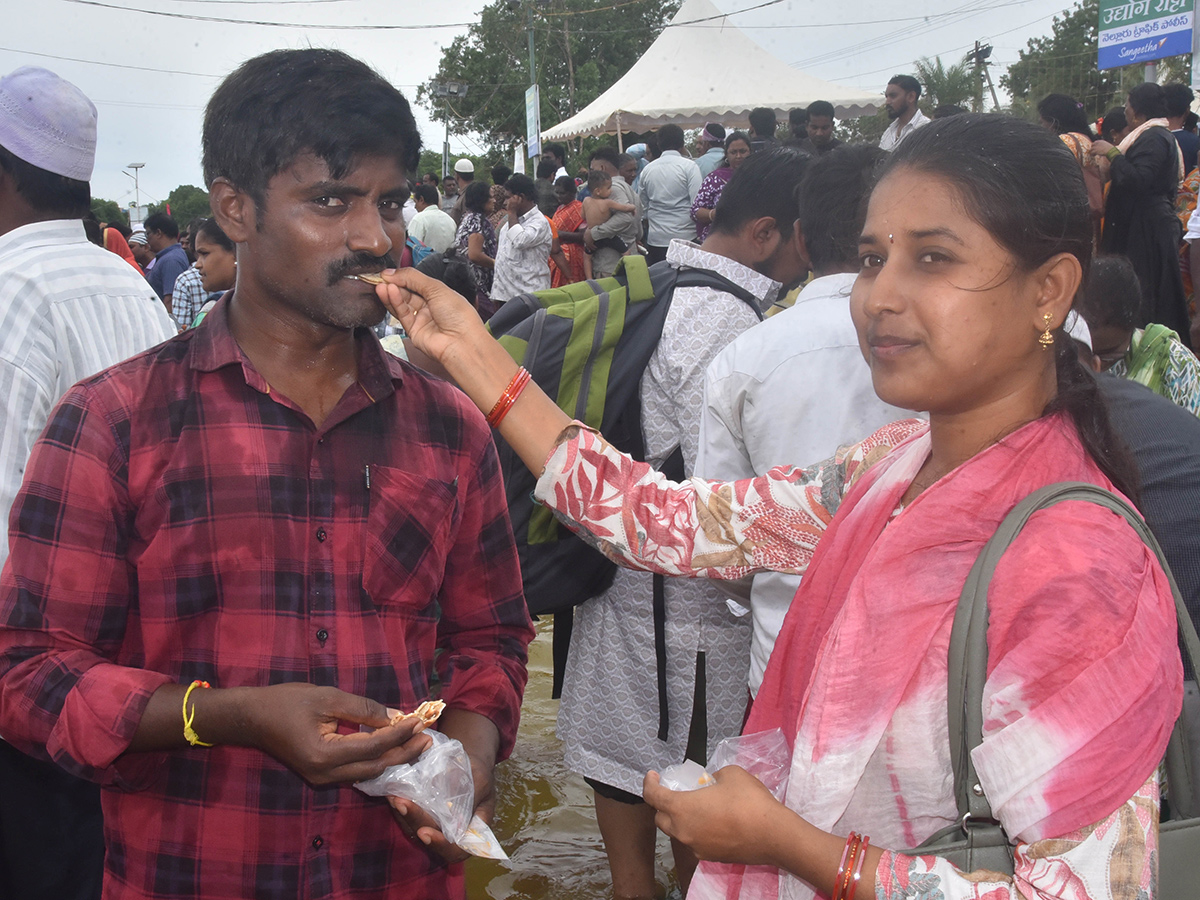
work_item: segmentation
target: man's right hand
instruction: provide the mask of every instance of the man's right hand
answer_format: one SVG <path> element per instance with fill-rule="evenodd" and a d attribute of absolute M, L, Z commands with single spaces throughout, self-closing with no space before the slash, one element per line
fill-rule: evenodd
<path fill-rule="evenodd" d="M 246 690 L 241 702 L 247 734 L 245 741 L 229 741 L 253 746 L 274 757 L 313 785 L 362 781 L 375 778 L 390 766 L 411 762 L 430 745 L 430 739 L 418 733 L 419 720 L 412 716 L 391 724 L 387 708 L 372 700 L 332 688 L 300 683 L 290 683 Z M 339 723 L 368 726 L 376 730 L 368 732 L 339 730 Z"/>
<path fill-rule="evenodd" d="M 193 714 L 192 726 L 200 739 L 210 744 L 250 747 L 267 752 L 313 785 L 369 780 L 381 774 L 388 766 L 411 762 L 430 745 L 429 737 L 418 734 L 419 720 L 410 716 L 392 725 L 387 708 L 372 700 L 332 688 L 303 683 L 291 683 L 260 687 L 193 690 L 186 702 Z M 168 750 L 186 746 L 183 735 L 182 707 L 186 685 L 168 684 L 159 688 L 150 698 L 127 752 Z M 360 724 L 377 730 L 359 733 Z"/>
<path fill-rule="evenodd" d="M 584 229 L 584 244 L 588 250 L 595 250 L 595 242 L 592 233 L 591 227 L 590 226 Z"/>

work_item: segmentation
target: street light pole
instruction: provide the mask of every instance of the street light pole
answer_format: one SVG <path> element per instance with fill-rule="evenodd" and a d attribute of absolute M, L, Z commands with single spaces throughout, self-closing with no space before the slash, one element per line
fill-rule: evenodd
<path fill-rule="evenodd" d="M 135 182 L 135 206 L 138 210 L 139 222 L 142 221 L 141 214 L 139 179 L 140 169 L 144 167 L 146 163 L 131 163 L 125 168 L 133 169 Z M 133 224 L 131 221 L 131 228 Z"/>
<path fill-rule="evenodd" d="M 435 96 L 444 98 L 444 119 L 445 135 L 443 147 L 442 179 L 450 175 L 449 158 L 449 137 L 450 131 L 449 127 L 450 99 L 464 97 L 468 89 L 468 85 L 456 82 L 433 82 L 432 87 Z"/>

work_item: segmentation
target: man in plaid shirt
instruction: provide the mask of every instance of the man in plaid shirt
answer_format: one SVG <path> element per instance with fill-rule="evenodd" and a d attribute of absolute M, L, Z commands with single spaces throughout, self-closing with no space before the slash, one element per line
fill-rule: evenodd
<path fill-rule="evenodd" d="M 198 328 L 75 385 L 58 405 L 33 453 L 11 516 L 11 554 L 0 580 L 0 732 L 17 747 L 102 784 L 106 837 L 104 898 L 378 898 L 462 896 L 461 851 L 447 843 L 422 809 L 366 797 L 350 785 L 417 756 L 429 742 L 410 723 L 389 724 L 388 708 L 410 710 L 436 691 L 448 706 L 438 726 L 465 745 L 475 771 L 477 810 L 486 820 L 493 804 L 492 769 L 513 745 L 531 633 L 493 443 L 482 417 L 459 392 L 384 353 L 369 328 L 384 316 L 373 288 L 352 276 L 390 267 L 403 237 L 400 192 L 421 146 L 406 100 L 376 73 L 340 52 L 311 49 L 270 53 L 245 63 L 213 94 L 204 123 L 204 168 L 218 222 L 238 247 L 239 282 Z"/>

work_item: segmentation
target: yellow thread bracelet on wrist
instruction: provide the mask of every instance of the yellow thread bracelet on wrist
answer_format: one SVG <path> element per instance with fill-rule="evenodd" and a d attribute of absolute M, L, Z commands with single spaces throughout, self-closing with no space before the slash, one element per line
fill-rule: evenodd
<path fill-rule="evenodd" d="M 190 684 L 185 693 L 182 706 L 183 726 L 183 734 L 188 743 L 193 746 L 211 747 L 214 745 L 200 740 L 192 725 L 195 714 L 195 706 L 193 705 L 190 715 L 188 711 L 188 700 L 190 695 L 195 688 L 200 687 L 207 689 L 211 687 L 207 681 L 195 680 Z"/>

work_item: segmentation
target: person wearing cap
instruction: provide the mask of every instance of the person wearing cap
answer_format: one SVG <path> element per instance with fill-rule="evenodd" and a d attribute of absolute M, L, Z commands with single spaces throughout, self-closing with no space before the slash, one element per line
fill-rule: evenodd
<path fill-rule="evenodd" d="M 457 198 L 450 212 L 456 227 L 461 223 L 464 210 L 464 196 L 467 186 L 474 181 L 474 164 L 469 158 L 461 158 L 456 161 L 454 168 L 457 191 Z"/>
<path fill-rule="evenodd" d="M 725 145 L 726 132 L 723 126 L 718 123 L 707 123 L 701 132 L 699 142 L 702 154 L 694 160 L 700 171 L 702 179 L 707 177 L 713 171 L 721 166 L 725 158 Z"/>
<path fill-rule="evenodd" d="M 149 272 L 154 265 L 155 253 L 149 248 L 148 239 L 144 230 L 140 228 L 131 233 L 128 243 L 134 258 L 142 268 L 144 274 Z"/>
<path fill-rule="evenodd" d="M 405 97 L 371 67 L 338 51 L 313 48 L 272 52 L 247 61 L 218 86 L 207 106 L 203 130 L 203 170 L 215 220 L 237 249 L 237 281 L 197 326 L 68 390 L 33 450 L 15 506 L 9 565 L 0 581 L 0 732 L 18 748 L 102 785 L 105 900 L 352 900 L 464 897 L 461 852 L 416 804 L 368 796 L 352 786 L 416 758 L 431 744 L 409 712 L 436 693 L 445 704 L 437 729 L 461 742 L 473 774 L 472 813 L 491 817 L 494 765 L 513 747 L 532 635 L 495 447 L 485 417 L 456 389 L 385 352 L 372 329 L 386 314 L 373 286 L 358 278 L 395 267 L 403 247 L 402 188 L 419 161 L 420 135 Z M 78 850 L 57 842 L 46 847 L 58 866 Z"/>
<path fill-rule="evenodd" d="M 90 209 L 90 180 L 94 165 L 97 114 L 94 106 L 78 88 L 44 68 L 21 67 L 0 79 L 0 310 L 4 320 L 0 334 L 0 486 L 0 563 L 9 557 L 8 513 L 19 490 L 34 441 L 46 426 L 55 402 L 76 382 L 170 337 L 176 329 L 145 280 L 119 257 L 87 241 L 81 219 Z M 35 760 L 0 740 L 0 897 L 11 900 L 39 897 L 73 900 L 98 896 L 103 849 L 98 789 L 44 760 Z"/>

